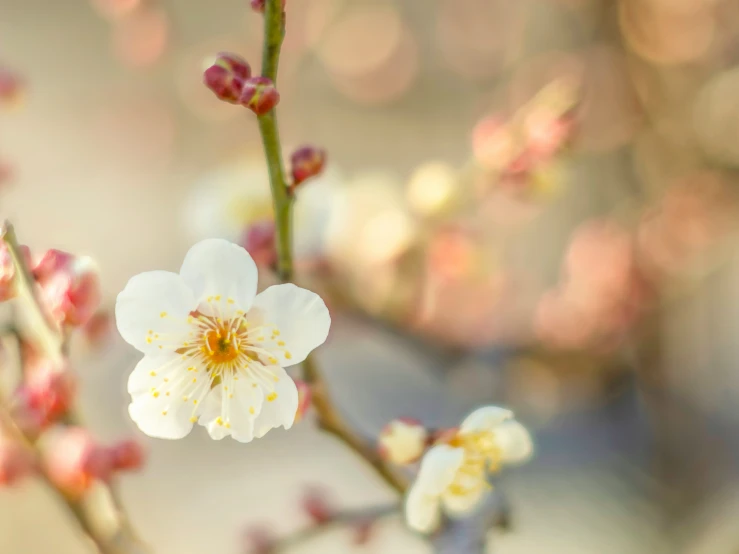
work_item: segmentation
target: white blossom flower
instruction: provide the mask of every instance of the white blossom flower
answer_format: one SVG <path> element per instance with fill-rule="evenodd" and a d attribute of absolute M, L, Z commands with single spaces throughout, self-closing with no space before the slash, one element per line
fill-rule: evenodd
<path fill-rule="evenodd" d="M 196 421 L 206 427 L 212 439 L 220 439 L 228 435 L 243 443 L 261 437 L 274 427 L 291 428 L 298 406 L 298 392 L 295 384 L 283 368 L 303 361 L 309 352 L 326 341 L 331 317 L 319 295 L 291 284 L 271 286 L 257 296 L 257 268 L 249 254 L 241 247 L 222 239 L 208 239 L 193 246 L 187 253 L 179 274 L 165 271 L 152 271 L 133 276 L 116 300 L 116 320 L 122 338 L 145 354 L 129 377 L 128 390 L 132 398 L 129 408 L 130 416 L 143 432 L 153 437 L 175 439 L 187 436 Z"/>
<path fill-rule="evenodd" d="M 389 462 L 400 465 L 410 464 L 420 458 L 425 448 L 428 433 L 424 426 L 417 421 L 409 418 L 400 418 L 392 421 L 385 426 L 381 432 L 378 441 L 380 454 Z"/>
<path fill-rule="evenodd" d="M 532 456 L 533 445 L 530 435 L 523 425 L 515 420 L 511 411 L 493 406 L 478 409 L 466 418 L 457 432 L 448 438 L 447 442 L 433 447 L 423 457 L 418 475 L 408 494 L 405 509 L 406 520 L 410 528 L 423 533 L 430 532 L 437 528 L 440 520 L 441 509 L 451 517 L 460 517 L 473 511 L 491 488 L 488 479 L 489 473 L 498 471 L 502 466 L 525 462 Z"/>

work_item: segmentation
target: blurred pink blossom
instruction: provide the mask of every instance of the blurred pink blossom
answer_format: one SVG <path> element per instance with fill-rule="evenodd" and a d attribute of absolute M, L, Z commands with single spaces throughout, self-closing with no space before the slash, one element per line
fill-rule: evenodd
<path fill-rule="evenodd" d="M 90 258 L 77 256 L 61 251 L 52 249 L 47 251 L 33 269 L 32 273 L 38 283 L 41 292 L 40 296 L 53 318 L 62 325 L 79 326 L 84 325 L 93 315 L 99 306 L 101 295 L 99 277 L 96 265 Z"/>

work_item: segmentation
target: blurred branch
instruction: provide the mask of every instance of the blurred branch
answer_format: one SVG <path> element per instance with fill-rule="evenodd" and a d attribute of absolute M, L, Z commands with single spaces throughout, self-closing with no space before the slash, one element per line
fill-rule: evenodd
<path fill-rule="evenodd" d="M 268 167 L 275 215 L 276 245 L 278 256 L 278 274 L 281 281 L 289 282 L 294 280 L 292 244 L 292 211 L 293 197 L 288 190 L 283 163 L 275 110 L 259 117 L 259 126 Z M 367 461 L 387 484 L 402 494 L 407 484 L 388 467 L 379 456 L 373 446 L 368 444 L 348 427 L 335 409 L 322 374 L 317 367 L 314 360 L 309 356 L 303 364 L 305 381 L 313 387 L 313 403 L 317 413 L 320 427 L 340 439 L 356 453 Z M 285 29 L 285 15 L 281 7 L 283 0 L 266 0 L 265 5 L 263 59 L 262 76 L 269 78 L 276 82 L 280 51 Z"/>
<path fill-rule="evenodd" d="M 368 509 L 367 508 L 343 511 L 336 514 L 329 520 L 324 523 L 318 524 L 295 532 L 279 540 L 269 548 L 270 554 L 276 554 L 287 551 L 291 548 L 299 545 L 323 533 L 344 525 L 360 524 L 366 522 L 373 522 L 386 516 L 394 514 L 400 511 L 400 505 L 396 504 Z"/>
<path fill-rule="evenodd" d="M 0 408 L 0 426 L 5 434 L 32 453 L 34 464 L 39 470 L 38 475 L 59 500 L 66 506 L 81 530 L 89 539 L 100 554 L 121 554 L 121 552 L 109 545 L 108 541 L 102 539 L 93 527 L 86 515 L 84 508 L 80 502 L 69 497 L 56 487 L 44 469 L 40 454 L 34 442 L 19 429 L 3 404 Z"/>
<path fill-rule="evenodd" d="M 15 285 L 18 298 L 27 305 L 25 312 L 29 319 L 30 331 L 46 357 L 59 364 L 66 357 L 68 346 L 68 338 L 63 331 L 51 321 L 37 295 L 34 280 L 24 258 L 12 224 L 6 221 L 0 234 L 0 238 L 6 246 L 13 262 L 15 274 Z M 110 502 L 118 523 L 118 533 L 113 540 L 130 544 L 131 550 L 108 545 L 108 549 L 100 552 L 127 552 L 142 553 L 147 551 L 131 524 L 121 500 L 119 492 L 115 483 L 105 484 Z M 82 426 L 82 420 L 76 410 L 71 409 L 63 417 L 61 421 L 66 426 Z M 83 530 L 95 540 L 89 520 L 85 519 L 81 523 Z M 77 519 L 84 518 L 84 513 L 78 505 L 71 506 Z M 24 436 L 24 443 L 30 443 L 29 439 Z M 10 418 L 10 423 L 20 432 Z"/>

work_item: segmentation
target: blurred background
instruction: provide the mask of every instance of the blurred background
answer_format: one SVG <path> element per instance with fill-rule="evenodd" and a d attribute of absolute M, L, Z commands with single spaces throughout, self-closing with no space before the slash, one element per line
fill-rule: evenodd
<path fill-rule="evenodd" d="M 736 326 L 739 303 L 735 168 L 739 162 L 739 2 L 732 0 L 290 0 L 281 68 L 279 120 L 285 154 L 306 143 L 328 151 L 326 172 L 297 190 L 296 238 L 301 283 L 323 294 L 333 313 L 332 335 L 318 354 L 342 413 L 371 441 L 391 417 L 413 416 L 432 427 L 454 425 L 474 407 L 490 403 L 509 406 L 533 431 L 538 450 L 532 463 L 505 476 L 502 486 L 513 507 L 514 531 L 488 534 L 491 552 L 735 554 L 739 549 L 739 408 Z M 185 0 L 0 0 L 0 94 L 10 100 L 0 109 L 0 207 L 34 252 L 52 247 L 92 256 L 99 265 L 106 309 L 131 276 L 150 269 L 177 269 L 188 247 L 203 237 L 220 236 L 252 246 L 253 232 L 272 215 L 257 125 L 248 110 L 220 102 L 202 84 L 203 61 L 220 50 L 239 52 L 259 70 L 262 21 L 243 0 L 200 2 Z M 246 553 L 241 531 L 258 523 L 284 535 L 309 523 L 299 503 L 306 486 L 321 485 L 342 509 L 382 505 L 395 499 L 393 493 L 343 445 L 313 428 L 310 415 L 290 432 L 276 431 L 253 444 L 211 441 L 200 428 L 183 441 L 146 441 L 150 461 L 141 473 L 123 480 L 123 495 L 136 526 L 159 554 Z M 81 382 L 82 410 L 91 429 L 102 438 L 138 433 L 127 417 L 125 383 L 138 355 L 111 330 L 92 340 L 75 340 L 72 354 Z M 63 512 L 39 483 L 0 491 L 0 553 L 86 553 Z M 296 546 L 294 552 L 424 553 L 438 547 L 406 532 L 399 516 L 378 524 L 369 543 L 353 547 L 350 531 L 340 529 Z"/>

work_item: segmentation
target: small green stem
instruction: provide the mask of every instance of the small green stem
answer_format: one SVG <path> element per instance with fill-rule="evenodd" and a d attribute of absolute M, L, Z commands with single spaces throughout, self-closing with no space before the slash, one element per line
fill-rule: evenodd
<path fill-rule="evenodd" d="M 276 238 L 275 245 L 278 256 L 278 276 L 282 282 L 291 282 L 294 278 L 292 239 L 292 207 L 294 199 L 287 185 L 275 109 L 259 117 L 259 126 L 267 162 L 274 209 Z M 368 444 L 348 427 L 335 408 L 322 374 L 310 355 L 303 363 L 304 378 L 312 386 L 313 396 L 313 405 L 317 413 L 320 427 L 338 438 L 371 465 L 382 479 L 402 495 L 407 485 L 379 456 L 373 445 Z M 262 76 L 267 77 L 276 83 L 280 52 L 285 29 L 285 15 L 282 9 L 282 0 L 266 0 L 264 18 L 264 40 L 262 64 Z"/>

